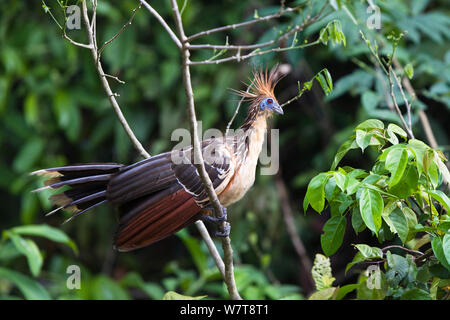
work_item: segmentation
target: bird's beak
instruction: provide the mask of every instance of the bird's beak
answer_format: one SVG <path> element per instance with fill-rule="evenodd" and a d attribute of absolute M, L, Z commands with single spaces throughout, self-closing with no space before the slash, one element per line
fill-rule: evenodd
<path fill-rule="evenodd" d="M 272 106 L 273 112 L 277 113 L 278 114 L 282 115 L 284 114 L 283 110 L 279 104 L 275 103 Z"/>

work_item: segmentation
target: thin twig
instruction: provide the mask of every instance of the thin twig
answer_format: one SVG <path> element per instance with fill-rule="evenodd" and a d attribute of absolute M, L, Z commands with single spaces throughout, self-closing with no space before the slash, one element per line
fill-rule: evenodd
<path fill-rule="evenodd" d="M 134 9 L 132 14 L 128 22 L 124 25 L 122 27 L 110 40 L 106 41 L 98 51 L 98 58 L 99 60 L 103 51 L 106 47 L 108 45 L 112 42 L 131 24 L 138 9 L 140 9 L 142 5 L 142 3 L 140 3 L 139 6 Z"/>
<path fill-rule="evenodd" d="M 409 137 L 410 138 L 414 138 L 414 135 L 412 131 L 412 128 L 407 125 L 400 109 L 397 102 L 394 92 L 394 82 L 392 81 L 391 72 L 394 73 L 394 77 L 396 77 L 395 71 L 389 66 L 388 73 L 388 79 L 390 86 L 390 90 L 389 92 L 393 102 L 397 114 L 398 114 L 403 126 L 407 133 Z"/>
<path fill-rule="evenodd" d="M 76 46 L 77 46 L 88 49 L 90 49 L 94 48 L 90 45 L 85 44 L 77 42 L 73 40 L 64 32 L 63 35 L 64 38 L 66 39 L 72 44 Z"/>
<path fill-rule="evenodd" d="M 425 255 L 422 252 L 410 249 L 407 248 L 399 245 L 392 245 L 385 247 L 381 249 L 383 252 L 383 253 L 389 250 L 394 249 L 400 249 L 417 256 L 420 256 L 418 257 Z"/>
<path fill-rule="evenodd" d="M 112 91 L 106 78 L 107 77 L 98 58 L 97 49 L 97 44 L 94 32 L 95 28 L 95 24 L 90 22 L 87 8 L 86 1 L 82 1 L 83 18 L 87 31 L 89 39 L 89 44 L 90 48 L 96 67 L 98 73 L 102 84 L 110 102 L 120 122 L 129 138 L 135 147 L 140 153 L 143 157 L 148 158 L 150 157 L 150 154 L 144 149 L 142 145 L 136 137 L 133 132 L 126 120 L 122 112 L 120 107 L 115 98 L 115 95 Z M 96 4 L 96 0 L 92 0 Z M 92 6 L 95 8 L 96 5 Z M 92 16 L 95 18 L 95 15 Z"/>
<path fill-rule="evenodd" d="M 208 249 L 212 254 L 212 257 L 223 278 L 225 278 L 225 266 L 223 261 L 220 256 L 220 253 L 218 252 L 216 247 L 211 237 L 210 236 L 208 231 L 204 224 L 201 220 L 197 220 L 195 223 L 198 230 L 200 234 L 205 242 Z"/>
<path fill-rule="evenodd" d="M 102 76 L 111 78 L 122 84 L 125 84 L 125 81 L 120 80 L 117 76 L 113 76 L 108 74 L 103 74 Z"/>
<path fill-rule="evenodd" d="M 438 144 L 435 137 L 429 122 L 426 114 L 423 110 L 419 110 L 418 112 L 420 120 L 425 132 L 425 134 L 429 143 L 430 143 L 431 147 L 435 149 L 438 148 Z M 408 92 L 412 99 L 416 99 L 417 96 L 413 87 L 411 83 L 407 77 L 403 77 L 402 82 L 405 88 Z M 393 57 L 393 63 L 396 69 L 399 70 L 403 69 L 403 68 L 397 58 Z"/>
<path fill-rule="evenodd" d="M 259 44 L 235 46 L 236 45 L 212 45 L 208 44 L 198 45 L 189 45 L 188 43 L 190 49 L 210 49 L 233 50 L 237 50 L 236 55 L 216 60 L 190 61 L 188 65 L 197 65 L 218 64 L 231 61 L 235 61 L 240 62 L 249 58 L 275 52 L 279 52 L 309 47 L 320 43 L 319 39 L 310 43 L 299 45 L 300 46 L 280 47 L 274 48 L 262 51 L 259 49 L 267 47 L 276 43 L 280 43 L 288 38 L 292 35 L 304 30 L 307 27 L 315 22 L 320 18 L 328 3 L 326 2 L 317 14 L 313 17 L 308 16 L 304 22 L 300 25 L 298 25 L 281 35 L 276 39 Z M 249 50 L 254 48 L 255 50 L 245 55 L 241 55 L 241 50 Z"/>
<path fill-rule="evenodd" d="M 402 86 L 396 73 L 394 69 L 392 69 L 393 74 L 397 85 L 400 91 L 406 107 L 407 112 L 408 124 L 409 127 L 412 132 L 411 115 L 411 105 L 406 97 Z"/>
<path fill-rule="evenodd" d="M 279 17 L 286 13 L 295 11 L 301 8 L 301 4 L 300 6 L 285 8 L 281 7 L 280 11 L 274 14 L 261 17 L 248 21 L 240 23 L 228 25 L 208 30 L 197 33 L 186 38 L 186 42 L 192 42 L 192 40 L 196 39 L 203 36 L 209 35 L 214 33 L 226 31 L 235 29 L 261 22 L 271 20 Z"/>
<path fill-rule="evenodd" d="M 226 62 L 235 61 L 240 62 L 256 56 L 259 56 L 275 52 L 280 52 L 298 49 L 302 49 L 311 46 L 316 45 L 320 43 L 318 40 L 313 42 L 293 47 L 280 47 L 269 49 L 262 51 L 258 51 L 258 49 L 246 55 L 241 55 L 239 50 L 236 55 L 221 59 L 215 60 L 209 60 L 211 59 L 200 61 L 190 61 L 188 65 L 203 65 L 218 64 Z"/>
<path fill-rule="evenodd" d="M 201 145 L 198 135 L 197 121 L 195 112 L 194 97 L 191 80 L 189 64 L 189 52 L 187 39 L 185 34 L 181 16 L 176 0 L 171 0 L 172 8 L 178 32 L 182 42 L 181 50 L 182 60 L 182 71 L 189 116 L 191 135 L 193 139 L 194 162 L 204 187 L 207 192 L 209 199 L 215 210 L 215 214 L 220 216 L 222 213 L 222 207 L 213 187 L 212 183 L 206 171 L 202 154 Z M 231 242 L 229 236 L 222 238 L 222 246 L 224 253 L 225 275 L 224 279 L 231 299 L 238 300 L 242 299 L 238 293 L 234 277 L 234 269 Z M 225 227 L 226 222 L 224 222 L 221 227 Z"/>
<path fill-rule="evenodd" d="M 377 70 L 376 75 L 380 82 L 384 92 L 389 92 L 382 74 L 379 65 L 376 64 L 376 68 Z M 391 111 L 391 112 L 396 113 L 396 111 L 393 103 L 388 94 L 384 94 L 385 101 L 388 107 Z"/>
<path fill-rule="evenodd" d="M 140 0 L 140 1 L 160 23 L 164 28 L 176 45 L 180 50 L 182 46 L 180 41 L 173 31 L 171 29 L 166 22 L 153 7 L 152 7 L 144 0 Z"/>

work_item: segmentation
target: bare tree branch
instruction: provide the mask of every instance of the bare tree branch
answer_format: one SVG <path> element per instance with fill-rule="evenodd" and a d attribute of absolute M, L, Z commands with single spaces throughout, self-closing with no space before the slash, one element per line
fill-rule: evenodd
<path fill-rule="evenodd" d="M 96 48 L 96 39 L 93 33 L 96 27 L 92 21 L 92 24 L 89 20 L 86 3 L 83 0 L 83 19 L 86 26 L 90 44 L 81 47 L 89 48 L 92 52 L 96 67 L 105 90 L 113 108 L 115 110 L 119 120 L 134 146 L 141 154 L 145 158 L 150 158 L 150 154 L 144 150 L 142 146 L 133 133 L 122 113 L 120 107 L 115 99 L 116 94 L 112 92 L 106 79 L 106 77 L 112 78 L 121 83 L 125 83 L 118 78 L 104 73 L 101 64 Z M 212 256 L 221 274 L 225 279 L 225 270 L 224 263 L 213 242 L 203 222 L 197 220 L 196 225 Z M 96 8 L 96 4 L 93 2 L 93 8 Z M 95 17 L 94 13 L 92 17 Z"/>
<path fill-rule="evenodd" d="M 423 110 L 419 110 L 418 112 L 420 120 L 425 132 L 425 134 L 429 143 L 430 143 L 431 147 L 435 149 L 438 148 L 438 144 L 435 137 L 429 122 L 426 114 Z M 416 93 L 411 84 L 411 83 L 407 77 L 403 77 L 402 82 L 405 88 L 408 92 L 412 99 L 416 99 L 417 97 Z M 393 63 L 396 69 L 399 70 L 403 69 L 403 68 L 397 58 L 393 57 Z"/>
<path fill-rule="evenodd" d="M 178 32 L 182 42 L 181 52 L 182 56 L 182 71 L 189 116 L 191 131 L 191 136 L 193 139 L 194 163 L 200 176 L 205 189 L 206 189 L 210 201 L 214 208 L 216 216 L 222 215 L 222 207 L 213 187 L 212 183 L 206 171 L 202 154 L 200 141 L 198 136 L 198 132 L 194 101 L 194 95 L 192 87 L 189 63 L 189 57 L 190 53 L 188 48 L 188 44 L 181 17 L 176 0 L 171 0 L 174 17 L 177 27 Z M 238 293 L 234 277 L 234 271 L 231 242 L 229 236 L 222 238 L 222 247 L 224 251 L 225 275 L 224 279 L 231 299 L 236 300 L 242 299 Z M 223 222 L 222 227 L 224 228 L 227 222 Z"/>
<path fill-rule="evenodd" d="M 103 51 L 106 47 L 108 45 L 112 42 L 131 24 L 138 9 L 140 9 L 142 5 L 142 3 L 140 3 L 139 6 L 134 9 L 132 14 L 128 22 L 124 25 L 122 27 L 110 40 L 106 41 L 98 51 L 98 59 L 100 59 Z"/>
<path fill-rule="evenodd" d="M 274 14 L 261 17 L 248 21 L 236 24 L 228 25 L 208 30 L 200 32 L 191 36 L 187 37 L 186 42 L 192 42 L 192 40 L 208 35 L 219 32 L 235 29 L 246 26 L 265 21 L 268 21 L 279 17 L 286 13 L 296 11 L 303 6 L 298 6 L 290 8 L 285 8 L 281 5 L 280 11 Z"/>
<path fill-rule="evenodd" d="M 212 239 L 209 234 L 209 233 L 204 224 L 201 220 L 197 220 L 195 223 L 200 234 L 205 242 L 207 247 L 211 254 L 213 259 L 223 278 L 225 278 L 225 266 L 223 261 Z"/>
<path fill-rule="evenodd" d="M 401 121 L 404 128 L 407 132 L 410 138 L 414 138 L 414 135 L 411 127 L 407 125 L 397 102 L 394 92 L 394 83 L 392 80 L 391 73 L 393 73 L 395 78 L 397 77 L 394 70 L 392 70 L 391 66 L 389 66 L 388 73 L 388 78 L 390 85 L 390 95 L 394 104 L 394 105 L 396 112 L 399 116 Z"/>
<path fill-rule="evenodd" d="M 144 149 L 142 145 L 136 137 L 133 132 L 126 120 L 122 112 L 120 107 L 115 98 L 116 95 L 112 91 L 106 78 L 107 77 L 103 70 L 100 60 L 98 58 L 97 45 L 97 41 L 95 35 L 96 26 L 95 25 L 95 14 L 93 13 L 93 21 L 89 20 L 88 12 L 86 2 L 86 0 L 82 2 L 83 19 L 87 30 L 89 40 L 89 44 L 96 68 L 100 78 L 102 84 L 110 102 L 120 122 L 129 138 L 135 147 L 140 153 L 143 157 L 149 158 L 150 154 Z M 95 10 L 97 1 L 96 0 L 92 0 L 93 6 L 93 10 Z"/>
<path fill-rule="evenodd" d="M 90 49 L 94 48 L 90 45 L 85 44 L 77 42 L 73 40 L 64 32 L 63 35 L 64 38 L 66 39 L 72 44 L 76 46 L 77 46 L 88 49 Z"/>
<path fill-rule="evenodd" d="M 235 61 L 240 62 L 249 58 L 275 52 L 279 52 L 296 49 L 304 48 L 318 44 L 319 40 L 310 43 L 298 45 L 299 46 L 281 47 L 273 48 L 261 51 L 260 49 L 270 46 L 276 43 L 280 43 L 287 39 L 292 35 L 304 30 L 304 29 L 318 20 L 321 16 L 327 6 L 327 2 L 314 17 L 307 16 L 305 20 L 301 25 L 297 25 L 282 34 L 278 38 L 260 44 L 244 45 L 215 45 L 207 44 L 193 45 L 187 44 L 189 49 L 193 49 L 197 50 L 201 49 L 228 50 L 237 50 L 236 54 L 232 56 L 215 60 L 211 59 L 200 61 L 190 61 L 188 65 L 197 65 L 218 64 L 231 61 Z M 254 49 L 252 52 L 242 55 L 241 50 L 251 50 Z"/>
<path fill-rule="evenodd" d="M 182 46 L 180 41 L 173 31 L 171 29 L 166 22 L 153 7 L 152 7 L 144 0 L 140 0 L 141 4 L 143 4 L 150 12 L 157 19 L 167 32 L 178 48 L 181 49 Z"/>

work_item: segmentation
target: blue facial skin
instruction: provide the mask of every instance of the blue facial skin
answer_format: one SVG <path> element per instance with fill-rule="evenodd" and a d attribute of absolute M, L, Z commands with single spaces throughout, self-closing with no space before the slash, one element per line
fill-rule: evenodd
<path fill-rule="evenodd" d="M 270 110 L 278 114 L 282 114 L 281 115 L 284 113 L 282 109 L 279 105 L 274 99 L 269 97 L 270 98 L 266 98 L 260 102 L 260 110 Z"/>

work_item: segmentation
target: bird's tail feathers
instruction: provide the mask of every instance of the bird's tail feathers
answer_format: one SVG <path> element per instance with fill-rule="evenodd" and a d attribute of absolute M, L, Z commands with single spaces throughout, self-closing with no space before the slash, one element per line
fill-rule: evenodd
<path fill-rule="evenodd" d="M 46 185 L 33 191 L 38 192 L 47 189 L 57 189 L 68 186 L 70 189 L 54 195 L 50 197 L 51 202 L 59 207 L 46 214 L 50 215 L 62 209 L 65 209 L 74 212 L 74 215 L 64 222 L 67 222 L 77 216 L 107 201 L 106 196 L 106 191 L 108 183 L 112 175 L 118 171 L 123 166 L 119 164 L 85 164 L 79 165 L 51 168 L 39 170 L 31 173 L 33 175 L 38 175 L 50 178 L 43 183 Z"/>

